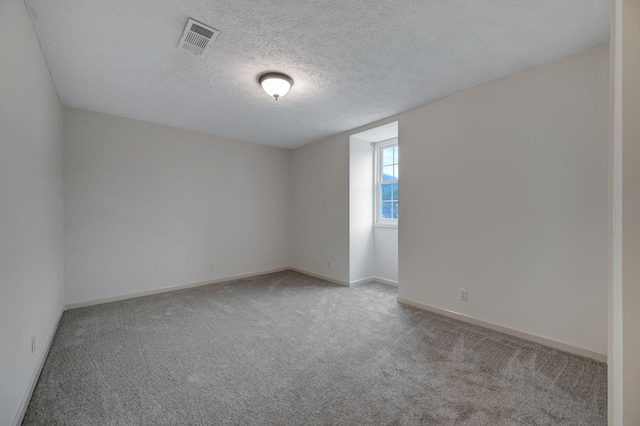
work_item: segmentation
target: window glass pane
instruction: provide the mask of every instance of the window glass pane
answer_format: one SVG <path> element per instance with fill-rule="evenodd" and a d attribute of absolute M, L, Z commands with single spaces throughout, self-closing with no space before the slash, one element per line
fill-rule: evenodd
<path fill-rule="evenodd" d="M 381 189 L 382 201 L 390 201 L 394 199 L 393 196 L 393 191 L 392 184 L 382 184 Z"/>
<path fill-rule="evenodd" d="M 394 147 L 383 148 L 382 162 L 383 166 L 388 165 L 392 165 L 394 162 Z"/>
<path fill-rule="evenodd" d="M 376 195 L 377 210 L 379 215 L 378 219 L 385 221 L 396 221 L 398 216 L 399 184 L 398 186 L 399 174 L 399 149 L 397 144 L 391 146 L 381 147 L 376 151 L 377 159 L 376 161 L 378 169 L 375 174 L 376 178 L 380 180 L 375 183 L 380 188 Z"/>
<path fill-rule="evenodd" d="M 382 218 L 385 219 L 392 219 L 392 215 L 393 203 L 391 202 L 383 202 L 382 205 Z"/>
<path fill-rule="evenodd" d="M 382 179 L 383 183 L 385 181 L 396 180 L 394 173 L 394 166 L 390 165 L 392 166 L 387 166 L 383 167 L 383 174 Z"/>

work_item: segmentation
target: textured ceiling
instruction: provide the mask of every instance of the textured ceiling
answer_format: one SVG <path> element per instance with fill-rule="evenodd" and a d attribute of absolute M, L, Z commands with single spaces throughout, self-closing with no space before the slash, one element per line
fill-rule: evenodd
<path fill-rule="evenodd" d="M 397 0 L 386 2 L 375 0 L 270 0 L 259 2 L 249 0 L 25 0 L 63 105 L 173 126 L 261 144 L 292 148 L 356 127 L 607 42 L 609 35 L 609 0 Z M 221 31 L 219 37 L 203 57 L 176 48 L 189 16 Z M 267 96 L 255 80 L 258 74 L 270 70 L 285 72 L 296 81 L 289 94 L 277 102 Z"/>

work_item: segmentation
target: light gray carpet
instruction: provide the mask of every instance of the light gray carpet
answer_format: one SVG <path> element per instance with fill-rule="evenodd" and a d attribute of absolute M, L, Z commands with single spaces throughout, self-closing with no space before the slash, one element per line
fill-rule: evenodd
<path fill-rule="evenodd" d="M 605 365 L 396 303 L 396 289 L 375 282 L 347 289 L 291 271 L 216 285 L 68 311 L 64 315 L 23 423 L 29 425 L 381 425 L 393 424 L 464 425 L 606 425 L 606 369 Z"/>

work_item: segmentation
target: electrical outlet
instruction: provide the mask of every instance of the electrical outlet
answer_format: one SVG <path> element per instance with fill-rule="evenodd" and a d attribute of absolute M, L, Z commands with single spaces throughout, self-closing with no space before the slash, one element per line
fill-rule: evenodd
<path fill-rule="evenodd" d="M 327 262 L 327 269 L 330 270 L 331 268 L 331 263 L 329 262 Z"/>
<path fill-rule="evenodd" d="M 36 349 L 36 336 L 35 333 L 32 337 L 31 342 L 31 353 L 34 353 Z"/>
<path fill-rule="evenodd" d="M 214 264 L 210 264 L 209 266 L 210 272 L 214 272 L 215 271 L 215 267 Z"/>
<path fill-rule="evenodd" d="M 468 291 L 465 289 L 461 289 L 460 292 L 460 300 L 465 302 L 468 301 Z"/>

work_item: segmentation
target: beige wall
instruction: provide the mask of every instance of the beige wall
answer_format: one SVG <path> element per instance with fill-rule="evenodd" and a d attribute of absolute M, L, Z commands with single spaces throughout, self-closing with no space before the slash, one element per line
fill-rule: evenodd
<path fill-rule="evenodd" d="M 624 386 L 624 425 L 640 425 L 640 249 L 640 1 L 625 0 L 623 5 L 622 70 L 622 94 L 623 155 L 622 229 L 623 247 L 622 251 L 623 307 L 623 340 L 624 350 L 623 354 L 624 364 L 623 368 Z"/>
<path fill-rule="evenodd" d="M 383 121 L 294 150 L 293 159 L 293 266 L 347 281 L 349 276 L 348 254 L 349 196 L 345 183 L 349 181 L 348 162 L 349 135 L 398 119 L 402 166 L 399 238 L 399 294 L 404 299 L 446 309 L 565 343 L 603 355 L 607 350 L 607 268 L 608 46 L 603 46 L 416 109 Z M 469 302 L 458 301 L 460 288 L 469 290 Z M 324 266 L 330 257 L 334 269 L 328 272 Z"/>
<path fill-rule="evenodd" d="M 403 153 L 402 207 L 403 213 L 399 237 L 400 297 L 519 329 L 603 354 L 607 353 L 607 269 L 608 47 L 600 47 L 412 111 L 401 118 L 400 131 Z M 465 288 L 469 293 L 469 302 L 459 302 L 459 290 Z"/>
<path fill-rule="evenodd" d="M 0 425 L 10 425 L 20 421 L 46 354 L 47 344 L 52 337 L 63 309 L 62 244 L 63 239 L 62 144 L 62 109 L 24 4 L 22 0 L 2 0 L 0 4 Z M 31 353 L 31 337 L 36 335 L 36 351 Z"/>
<path fill-rule="evenodd" d="M 288 267 L 290 263 L 289 215 L 290 211 L 290 151 L 220 138 L 159 125 L 81 110 L 65 108 L 64 116 L 65 152 L 64 189 L 65 229 L 65 298 L 68 305 L 158 290 L 164 287 L 207 282 L 240 275 Z"/>
<path fill-rule="evenodd" d="M 324 276 L 347 284 L 350 280 L 349 259 L 349 135 L 342 134 L 296 149 L 292 151 L 292 213 L 291 230 L 292 266 L 305 271 Z"/>
<path fill-rule="evenodd" d="M 611 242 L 612 264 L 610 311 L 610 348 L 612 361 L 609 367 L 610 398 L 609 423 L 613 425 L 640 425 L 640 361 L 640 334 L 637 330 L 640 326 L 640 222 L 640 6 L 639 0 L 615 0 L 612 4 L 612 44 L 614 48 L 612 74 L 612 158 L 611 186 L 613 203 L 612 214 Z"/>

